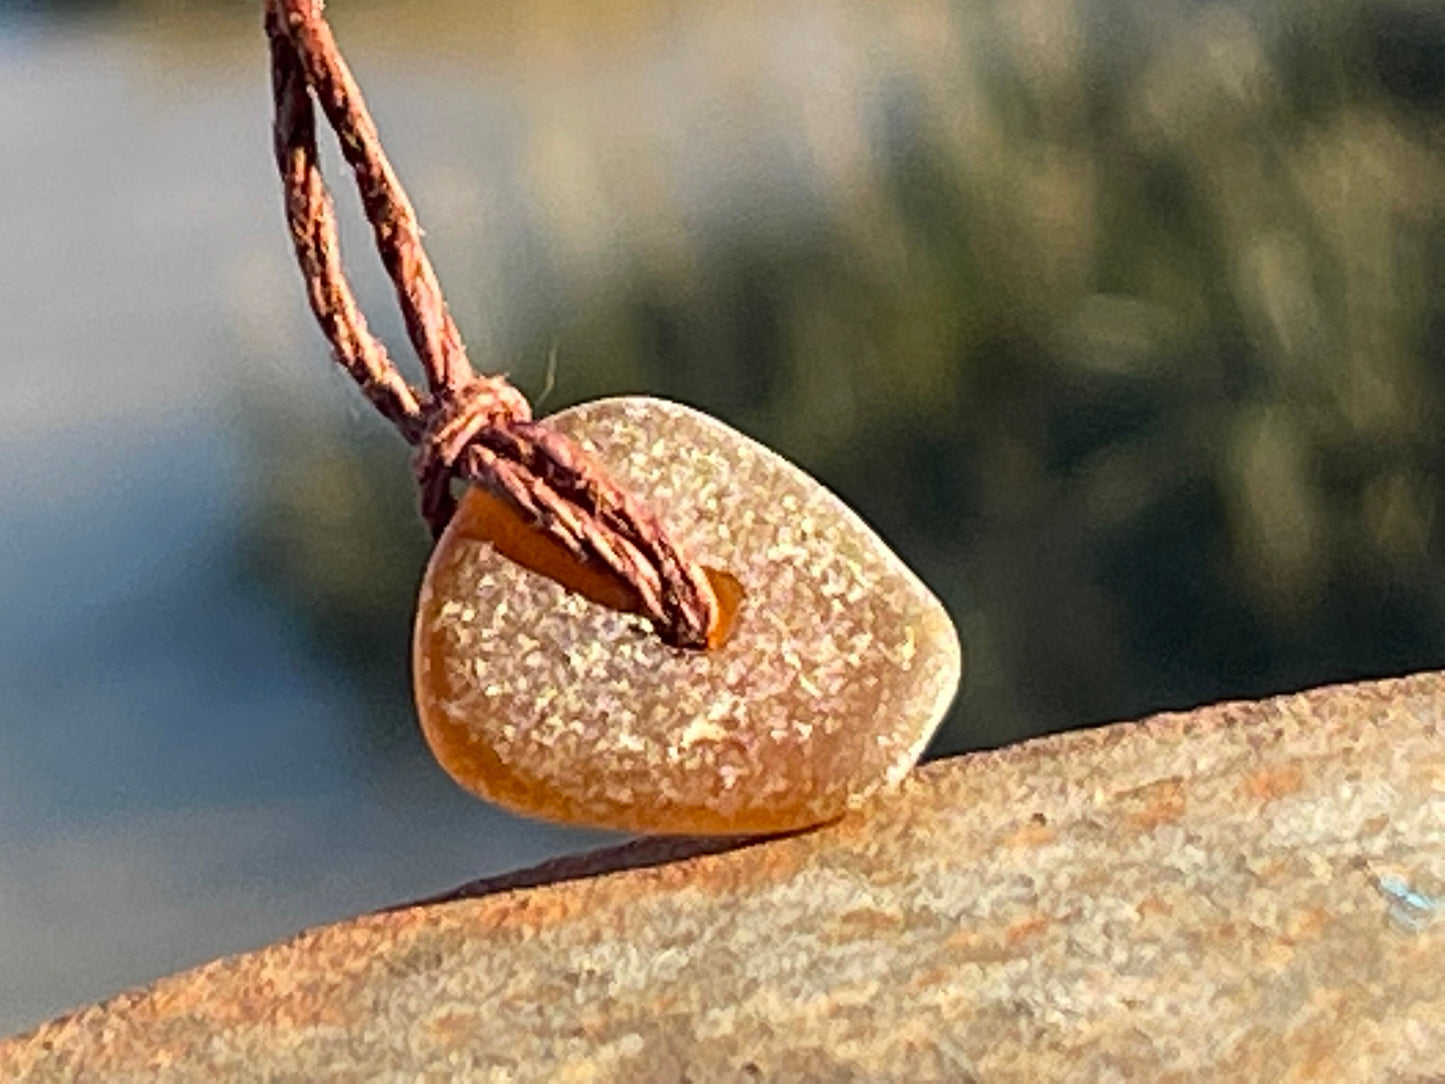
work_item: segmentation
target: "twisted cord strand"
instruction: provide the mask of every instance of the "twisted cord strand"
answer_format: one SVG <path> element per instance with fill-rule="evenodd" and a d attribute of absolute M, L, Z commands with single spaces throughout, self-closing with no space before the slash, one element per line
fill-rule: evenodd
<path fill-rule="evenodd" d="M 306 284 L 308 301 L 338 364 L 349 373 L 375 408 L 414 444 L 426 425 L 418 398 L 392 362 L 384 346 L 371 333 L 345 277 L 341 263 L 335 210 L 320 172 L 313 113 L 304 72 L 290 39 L 276 27 L 277 11 L 268 2 L 266 12 L 275 108 L 274 150 L 284 192 L 286 214 L 295 252 Z"/>
<path fill-rule="evenodd" d="M 456 510 L 450 484 L 454 476 L 487 487 L 577 558 L 601 565 L 631 588 L 640 609 L 663 640 L 677 647 L 703 648 L 717 617 L 718 603 L 705 571 L 685 555 L 652 512 L 617 485 L 595 459 L 563 435 L 532 419 L 528 400 L 502 376 L 476 376 L 424 250 L 416 215 L 382 148 L 377 130 L 322 14 L 321 0 L 266 0 L 265 24 L 270 46 L 275 111 L 274 148 L 284 190 L 287 220 L 313 312 L 338 361 L 372 403 L 418 451 L 414 464 L 424 516 L 437 537 Z M 344 275 L 333 205 L 320 171 L 312 96 L 338 135 L 342 152 L 355 177 L 378 251 L 393 283 L 411 341 L 425 373 L 429 392 L 425 396 L 408 385 L 380 342 L 370 332 Z"/>

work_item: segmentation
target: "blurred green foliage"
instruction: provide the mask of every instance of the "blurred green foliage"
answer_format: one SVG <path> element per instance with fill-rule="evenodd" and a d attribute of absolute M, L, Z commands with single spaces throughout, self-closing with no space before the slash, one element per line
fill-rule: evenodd
<path fill-rule="evenodd" d="M 544 70 L 515 99 L 521 220 L 489 226 L 500 263 L 474 282 L 446 279 L 471 341 L 485 343 L 536 393 L 545 357 L 556 351 L 559 394 L 545 405 L 642 389 L 701 405 L 794 458 L 856 506 L 946 600 L 966 639 L 966 691 L 935 751 L 948 751 L 1207 701 L 1430 666 L 1445 661 L 1441 422 L 1445 372 L 1445 8 L 1400 0 L 1290 0 L 1240 5 L 1149 0 L 1012 0 L 861 5 L 839 1 L 798 9 L 801 30 L 764 5 L 700 6 L 712 20 L 659 90 L 599 106 L 635 56 L 563 7 L 515 5 L 511 18 L 543 24 L 551 62 L 473 42 L 454 5 L 412 32 L 456 28 L 449 49 L 506 72 Z M 425 543 L 412 520 L 400 448 L 316 441 L 309 420 L 270 448 L 312 448 L 315 461 L 268 471 L 253 549 L 271 582 L 355 661 L 397 649 L 391 630 L 403 628 Z M 636 3 L 603 5 L 619 22 L 638 21 L 646 58 L 666 36 Z M 674 84 L 703 104 L 694 112 L 667 103 Z M 462 265 L 431 220 L 433 250 Z M 725 119 L 688 130 L 711 107 Z M 549 84 L 547 71 L 584 72 Z"/>

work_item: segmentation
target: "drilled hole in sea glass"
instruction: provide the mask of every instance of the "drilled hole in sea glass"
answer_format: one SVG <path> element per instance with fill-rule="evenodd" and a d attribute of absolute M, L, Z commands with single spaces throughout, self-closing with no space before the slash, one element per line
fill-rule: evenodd
<path fill-rule="evenodd" d="M 617 481 L 659 514 L 689 553 L 711 569 L 726 569 L 746 593 L 730 637 L 711 651 L 683 651 L 662 644 L 610 576 L 570 589 L 537 569 L 534 547 L 523 537 L 531 569 L 503 555 L 504 541 L 486 541 L 460 511 L 432 556 L 420 596 L 414 654 L 417 701 L 424 733 L 442 765 L 467 789 L 524 814 L 570 823 L 635 831 L 720 834 L 782 831 L 830 820 L 908 772 L 957 688 L 960 666 L 958 639 L 942 606 L 870 529 L 828 491 L 777 455 L 704 414 L 650 398 L 585 403 L 548 420 L 596 454 Z"/>
<path fill-rule="evenodd" d="M 598 604 L 624 612 L 641 613 L 641 603 L 635 591 L 620 578 L 581 559 L 526 521 L 511 505 L 482 489 L 471 486 L 461 499 L 449 530 L 459 538 L 492 545 L 498 553 L 527 569 L 540 574 Z M 718 616 L 708 636 L 708 648 L 717 649 L 729 638 L 745 592 L 740 582 L 724 569 L 704 568 L 719 603 Z"/>

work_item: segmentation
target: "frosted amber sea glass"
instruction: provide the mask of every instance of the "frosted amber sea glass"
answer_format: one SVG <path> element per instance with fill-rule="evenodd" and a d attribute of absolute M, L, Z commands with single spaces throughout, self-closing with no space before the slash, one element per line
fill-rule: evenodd
<path fill-rule="evenodd" d="M 421 589 L 414 642 L 415 687 L 422 728 L 437 759 L 462 786 L 518 813 L 565 823 L 649 833 L 733 834 L 784 831 L 830 820 L 908 772 L 948 707 L 960 679 L 958 636 L 941 604 L 868 527 L 838 499 L 783 458 L 704 414 L 676 404 L 640 397 L 589 402 L 548 419 L 598 457 L 619 483 L 654 509 L 696 560 L 735 576 L 746 592 L 724 644 L 704 652 L 673 649 L 653 635 L 645 618 L 601 604 L 505 557 L 481 533 L 491 498 L 471 490 L 434 551 Z"/>

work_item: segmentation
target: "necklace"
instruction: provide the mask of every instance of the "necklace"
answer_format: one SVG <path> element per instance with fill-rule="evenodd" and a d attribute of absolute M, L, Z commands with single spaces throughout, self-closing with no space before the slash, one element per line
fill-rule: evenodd
<path fill-rule="evenodd" d="M 648 397 L 595 400 L 534 422 L 526 399 L 501 377 L 475 376 L 421 243 L 421 231 L 355 84 L 315 0 L 267 0 L 266 13 L 275 100 L 275 146 L 290 229 L 311 306 L 336 358 L 374 405 L 414 446 L 423 513 L 438 540 L 421 587 L 414 634 L 414 692 L 422 729 L 437 760 L 464 788 L 517 812 L 566 823 L 649 833 L 743 834 L 788 831 L 834 819 L 908 773 L 954 697 L 962 665 L 958 638 L 942 605 L 854 512 L 788 461 L 702 412 Z M 341 268 L 334 212 L 318 166 L 313 101 L 337 132 L 428 382 L 425 391 L 410 387 L 367 328 Z M 469 482 L 458 504 L 451 485 Z"/>

